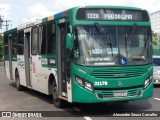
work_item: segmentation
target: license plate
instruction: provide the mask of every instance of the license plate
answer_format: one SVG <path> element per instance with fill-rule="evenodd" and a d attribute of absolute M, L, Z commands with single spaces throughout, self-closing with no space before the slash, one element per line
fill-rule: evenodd
<path fill-rule="evenodd" d="M 114 97 L 123 97 L 127 96 L 127 92 L 115 92 L 114 95 Z"/>

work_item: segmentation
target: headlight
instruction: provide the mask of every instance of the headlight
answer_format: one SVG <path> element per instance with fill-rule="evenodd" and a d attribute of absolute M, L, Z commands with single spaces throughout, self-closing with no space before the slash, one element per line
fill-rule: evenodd
<path fill-rule="evenodd" d="M 149 77 L 148 79 L 145 80 L 144 87 L 145 89 L 147 87 L 150 81 Z"/>
<path fill-rule="evenodd" d="M 150 76 L 150 81 L 154 80 L 153 79 L 153 75 Z"/>
<path fill-rule="evenodd" d="M 85 80 L 79 78 L 75 76 L 75 80 L 78 84 L 87 89 L 91 91 L 93 91 L 93 88 L 91 83 Z"/>
<path fill-rule="evenodd" d="M 149 85 L 153 78 L 153 75 L 150 76 L 150 77 L 145 80 L 144 84 L 144 88 L 145 88 Z"/>
<path fill-rule="evenodd" d="M 76 82 L 82 86 L 83 86 L 83 82 L 82 79 L 81 79 L 77 77 L 75 77 Z"/>
<path fill-rule="evenodd" d="M 85 88 L 91 91 L 93 91 L 91 83 L 85 81 Z"/>

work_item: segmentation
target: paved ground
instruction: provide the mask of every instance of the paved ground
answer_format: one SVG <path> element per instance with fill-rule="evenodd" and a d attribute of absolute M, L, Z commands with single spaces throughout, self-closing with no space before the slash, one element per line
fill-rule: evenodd
<path fill-rule="evenodd" d="M 4 118 L 0 117 L 0 120 L 22 120 L 20 119 L 29 120 L 48 120 L 52 119 L 53 120 L 57 119 L 64 120 L 76 120 L 74 119 L 81 120 L 129 120 L 127 119 L 134 120 L 140 119 L 149 120 L 156 120 L 159 118 L 155 117 L 154 118 L 148 117 L 119 117 L 108 117 L 114 115 L 112 114 L 107 114 L 108 111 L 115 111 L 115 113 L 118 111 L 151 111 L 156 114 L 156 111 L 160 111 L 160 86 L 155 87 L 154 89 L 154 93 L 153 97 L 148 100 L 142 100 L 130 102 L 126 104 L 118 104 L 114 105 L 102 104 L 73 104 L 66 108 L 60 109 L 55 107 L 52 103 L 52 97 L 50 96 L 45 95 L 38 92 L 26 89 L 26 90 L 20 92 L 16 90 L 15 86 L 16 85 L 5 78 L 4 69 L 4 68 L 1 64 L 0 69 L 0 111 L 21 111 L 19 112 L 26 111 L 51 111 L 48 113 L 57 117 L 33 118 Z M 91 112 L 85 112 L 77 117 L 77 114 L 83 113 L 81 112 L 86 110 L 89 111 L 93 111 Z"/>
<path fill-rule="evenodd" d="M 0 62 L 0 66 L 3 66 L 3 62 Z"/>

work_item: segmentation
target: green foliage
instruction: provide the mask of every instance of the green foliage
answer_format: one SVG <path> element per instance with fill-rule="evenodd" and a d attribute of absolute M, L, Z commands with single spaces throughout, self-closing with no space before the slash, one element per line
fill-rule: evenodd
<path fill-rule="evenodd" d="M 0 16 L 0 29 L 1 29 L 3 21 Z"/>
<path fill-rule="evenodd" d="M 152 32 L 152 41 L 153 45 L 156 45 L 160 46 L 160 38 L 157 34 L 157 33 Z"/>
<path fill-rule="evenodd" d="M 1 34 L 0 36 L 0 62 L 2 60 L 3 54 L 3 38 Z"/>
<path fill-rule="evenodd" d="M 159 37 L 156 33 L 152 32 L 152 42 L 153 46 L 152 44 L 153 50 L 153 55 L 160 55 L 160 35 Z"/>
<path fill-rule="evenodd" d="M 0 62 L 2 60 L 3 54 L 3 37 L 0 33 Z M 1 29 L 3 21 L 1 17 L 0 18 L 0 29 Z"/>

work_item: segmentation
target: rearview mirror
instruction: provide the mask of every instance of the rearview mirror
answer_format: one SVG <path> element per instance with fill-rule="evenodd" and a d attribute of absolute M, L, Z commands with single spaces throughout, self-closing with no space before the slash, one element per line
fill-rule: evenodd
<path fill-rule="evenodd" d="M 66 48 L 71 49 L 73 48 L 73 42 L 71 33 L 67 33 L 66 38 Z"/>

